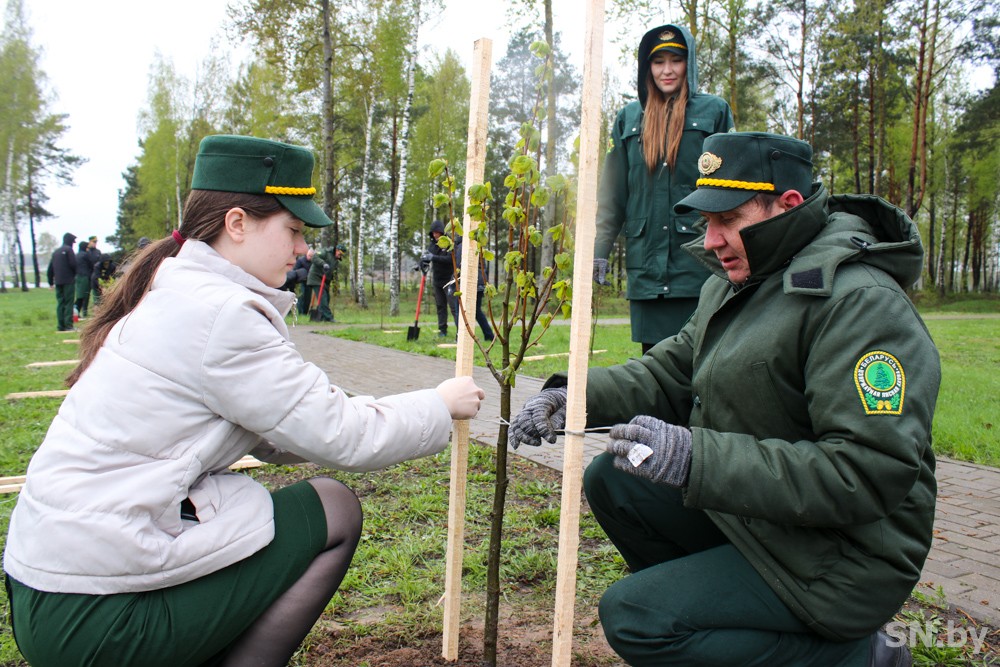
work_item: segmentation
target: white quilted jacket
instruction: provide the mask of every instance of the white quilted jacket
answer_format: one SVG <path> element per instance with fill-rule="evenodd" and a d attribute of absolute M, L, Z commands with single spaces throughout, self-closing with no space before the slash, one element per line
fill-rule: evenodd
<path fill-rule="evenodd" d="M 294 302 L 294 294 L 269 288 L 198 241 L 188 240 L 176 258 L 164 260 L 147 295 L 131 314 L 116 324 L 89 368 L 70 391 L 29 466 L 26 484 L 12 513 L 3 568 L 19 582 L 43 591 L 92 594 L 108 594 L 159 589 L 196 579 L 255 553 L 273 539 L 273 512 L 269 492 L 248 477 L 226 469 L 251 450 L 287 452 L 324 465 L 348 471 L 371 470 L 443 450 L 450 435 L 451 419 L 445 404 L 433 388 L 384 398 L 348 397 L 316 366 L 305 362 L 289 340 L 283 317 Z M 180 520 L 179 505 L 188 496 L 195 505 L 200 523 Z"/>

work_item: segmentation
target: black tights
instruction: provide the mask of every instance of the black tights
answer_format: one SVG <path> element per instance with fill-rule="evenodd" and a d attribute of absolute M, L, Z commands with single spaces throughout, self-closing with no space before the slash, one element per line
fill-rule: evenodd
<path fill-rule="evenodd" d="M 280 597 L 233 643 L 233 647 L 222 662 L 223 666 L 262 667 L 286 665 L 311 629 L 340 585 L 352 560 L 362 530 L 362 515 L 360 503 L 352 491 L 341 483 L 328 478 L 313 478 L 308 481 L 317 491 L 326 513 L 328 536 L 326 547 L 312 562 L 302 576 Z"/>

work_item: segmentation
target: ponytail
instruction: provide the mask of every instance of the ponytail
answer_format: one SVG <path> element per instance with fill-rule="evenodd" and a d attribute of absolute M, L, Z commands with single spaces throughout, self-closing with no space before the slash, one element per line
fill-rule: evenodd
<path fill-rule="evenodd" d="M 71 388 L 90 364 L 105 340 L 112 327 L 135 308 L 148 290 L 157 270 L 164 259 L 176 255 L 180 247 L 171 236 L 150 244 L 144 248 L 135 252 L 126 260 L 127 270 L 104 294 L 100 303 L 94 310 L 94 316 L 85 326 L 81 335 L 80 362 L 67 378 L 66 383 Z"/>

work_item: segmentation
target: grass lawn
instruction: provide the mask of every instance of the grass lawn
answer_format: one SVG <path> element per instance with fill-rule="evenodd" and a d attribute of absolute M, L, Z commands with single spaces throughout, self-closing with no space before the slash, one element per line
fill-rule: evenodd
<path fill-rule="evenodd" d="M 363 475 L 323 471 L 344 481 L 359 493 L 367 516 L 364 538 L 347 580 L 293 664 L 321 666 L 440 664 L 412 656 L 388 663 L 386 657 L 401 647 L 423 647 L 425 656 L 440 650 L 441 607 L 437 605 L 443 583 L 445 518 L 447 513 L 448 453 Z M 944 377 L 934 428 L 936 452 L 967 460 L 1000 466 L 1000 438 L 995 421 L 1000 413 L 1000 381 L 994 372 L 1000 365 L 1000 300 L 980 299 L 955 303 L 928 303 L 921 305 L 942 357 Z M 501 636 L 524 639 L 524 645 L 508 646 L 509 655 L 524 667 L 547 664 L 554 580 L 559 509 L 559 483 L 555 472 L 512 456 L 512 487 L 509 493 Z M 0 337 L 4 352 L 0 365 L 0 389 L 4 393 L 60 388 L 69 367 L 27 368 L 29 362 L 75 359 L 74 334 L 56 334 L 54 295 L 47 289 L 0 294 Z M 624 574 L 623 563 L 589 512 L 582 513 L 575 665 L 620 665 L 608 653 L 594 614 L 601 591 Z M 413 324 L 416 293 L 412 287 L 405 292 L 398 316 L 390 317 L 385 298 L 373 298 L 367 312 L 358 309 L 341 296 L 335 302 L 336 318 L 342 327 L 331 333 L 374 343 L 453 358 L 454 351 L 436 346 L 432 299 L 421 316 L 421 338 L 415 343 L 406 342 L 406 327 Z M 462 613 L 472 637 L 481 614 L 477 591 L 484 589 L 485 547 L 492 483 L 490 447 L 473 447 L 470 464 L 465 579 L 470 608 Z M 59 406 L 61 398 L 0 402 L 0 475 L 21 474 Z M 599 324 L 594 331 L 594 363 L 608 366 L 638 353 L 638 346 L 630 341 L 627 324 Z M 290 468 L 267 466 L 248 473 L 275 488 L 319 471 L 313 465 Z M 0 666 L 24 666 L 13 644 L 6 601 L 0 592 Z M 917 664 L 982 664 L 997 657 L 996 651 L 972 660 L 958 648 L 948 655 L 917 652 Z M 942 600 L 912 599 L 906 613 L 934 619 L 957 618 Z M 569 327 L 555 324 L 532 354 L 552 354 L 567 351 Z M 627 303 L 608 294 L 599 292 L 599 322 L 627 317 Z M 526 362 L 521 372 L 542 377 L 565 367 L 565 356 Z M 0 549 L 16 496 L 0 495 Z M 538 663 L 528 654 L 529 648 L 540 655 Z"/>

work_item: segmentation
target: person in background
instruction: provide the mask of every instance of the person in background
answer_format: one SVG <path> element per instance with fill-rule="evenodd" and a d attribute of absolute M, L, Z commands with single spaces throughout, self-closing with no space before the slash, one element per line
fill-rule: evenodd
<path fill-rule="evenodd" d="M 331 288 L 339 262 L 346 251 L 346 245 L 339 243 L 334 247 L 322 249 L 314 253 L 307 276 L 307 284 L 310 288 L 312 305 L 310 315 L 310 320 L 324 322 L 333 322 L 335 318 L 330 306 Z"/>
<path fill-rule="evenodd" d="M 100 304 L 103 298 L 105 291 L 110 288 L 117 277 L 118 273 L 118 268 L 111 255 L 107 253 L 103 253 L 94 268 L 91 278 L 91 286 L 94 296 L 94 307 Z"/>
<path fill-rule="evenodd" d="M 700 288 L 710 273 L 680 247 L 698 236 L 697 214 L 677 214 L 672 207 L 694 189 L 698 175 L 696 163 L 706 136 L 734 128 L 730 106 L 721 98 L 699 92 L 694 39 L 686 27 L 670 24 L 651 29 L 641 39 L 638 50 L 638 99 L 620 110 L 612 128 L 611 145 L 604 165 L 599 188 L 595 246 L 594 279 L 599 284 L 607 284 L 608 257 L 618 236 L 624 237 L 627 286 L 633 341 L 640 343 L 644 353 L 655 344 L 679 331 L 696 307 Z"/>
<path fill-rule="evenodd" d="M 96 249 L 97 237 L 93 235 L 87 242 L 80 242 L 76 257 L 75 300 L 74 304 L 77 313 L 80 318 L 87 318 L 91 289 L 91 277 L 94 267 L 100 256 L 100 252 Z"/>
<path fill-rule="evenodd" d="M 90 258 L 92 266 L 96 266 L 101 259 L 103 253 L 98 248 L 98 239 L 96 235 L 91 235 L 88 240 L 88 254 Z M 96 304 L 97 295 L 95 290 L 90 299 Z"/>
<path fill-rule="evenodd" d="M 485 290 L 485 279 L 482 258 L 477 256 L 477 290 L 475 306 L 475 320 L 483 330 L 483 340 L 488 343 L 494 339 L 494 334 L 489 319 L 484 312 L 482 307 Z M 460 307 L 456 293 L 460 278 L 457 276 L 447 287 L 447 292 L 453 306 L 456 329 L 460 329 L 463 324 L 460 319 Z M 454 249 L 455 265 L 460 268 L 462 260 L 462 237 L 457 237 Z"/>
<path fill-rule="evenodd" d="M 307 280 L 315 250 L 310 246 L 303 255 L 297 258 L 293 271 L 295 271 L 297 281 L 301 288 L 297 303 L 297 312 L 301 315 L 308 315 L 309 311 L 309 306 L 312 296 L 312 287 L 308 284 Z"/>
<path fill-rule="evenodd" d="M 454 261 L 451 251 L 443 249 L 438 245 L 438 241 L 444 233 L 444 223 L 440 220 L 434 220 L 431 225 L 430 230 L 431 241 L 420 261 L 425 264 L 429 264 L 430 268 L 432 289 L 436 307 L 439 337 L 448 337 L 448 330 L 449 310 L 457 319 L 457 307 L 449 293 L 448 285 L 455 280 Z"/>
<path fill-rule="evenodd" d="M 361 505 L 351 489 L 329 477 L 315 477 L 271 492 L 249 476 L 228 469 L 248 452 L 265 461 L 311 461 L 340 470 L 365 471 L 440 452 L 448 444 L 453 420 L 475 417 L 484 394 L 469 377 L 451 378 L 434 387 L 387 397 L 347 396 L 320 368 L 304 360 L 290 341 L 284 319 L 296 297 L 279 289 L 298 254 L 306 252 L 303 229 L 333 224 L 312 199 L 313 154 L 306 148 L 250 137 L 212 135 L 201 140 L 180 228 L 139 253 L 83 332 L 80 363 L 68 379 L 71 388 L 28 467 L 27 478 L 10 519 L 4 561 L 14 639 L 32 667 L 76 665 L 130 665 L 146 667 L 286 665 L 344 579 L 362 531 Z"/>
<path fill-rule="evenodd" d="M 64 233 L 62 245 L 53 252 L 47 270 L 47 282 L 55 289 L 57 306 L 57 331 L 74 331 L 73 314 L 77 268 L 73 245 L 76 239 L 75 235 L 71 233 Z"/>
<path fill-rule="evenodd" d="M 694 315 L 679 333 L 621 366 L 589 369 L 586 395 L 587 427 L 611 425 L 609 448 L 588 466 L 583 483 L 589 506 L 633 573 L 612 585 L 600 600 L 599 615 L 609 643 L 629 665 L 785 665 L 828 667 L 894 667 L 911 664 L 910 652 L 879 629 L 899 610 L 917 583 L 932 542 L 936 495 L 932 424 L 941 377 L 938 351 L 906 291 L 921 276 L 923 253 L 917 226 L 899 209 L 870 194 L 830 196 L 812 177 L 812 147 L 798 139 L 765 133 L 714 134 L 705 141 L 696 190 L 675 205 L 679 214 L 697 210 L 707 219 L 703 237 L 686 247 L 713 269 Z M 565 427 L 566 377 L 552 377 L 511 423 L 512 444 L 538 444 Z"/>

